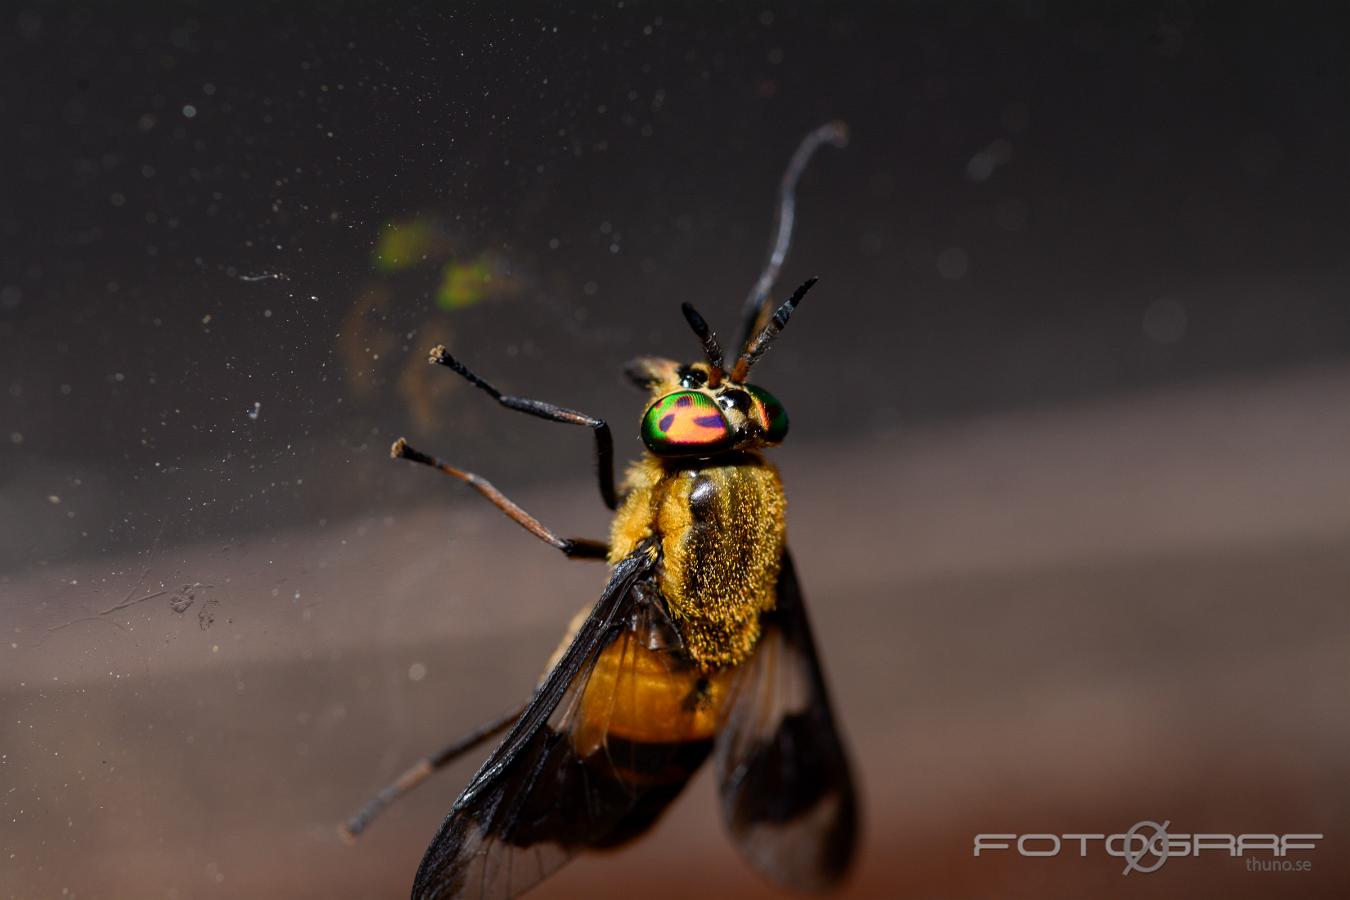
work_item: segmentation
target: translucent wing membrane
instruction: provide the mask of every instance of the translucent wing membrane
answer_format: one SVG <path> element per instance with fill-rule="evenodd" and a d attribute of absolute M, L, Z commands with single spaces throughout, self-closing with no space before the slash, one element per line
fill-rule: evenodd
<path fill-rule="evenodd" d="M 425 855 L 414 882 L 413 898 L 513 898 L 528 889 L 583 849 L 616 846 L 644 832 L 677 794 L 709 753 L 726 689 L 693 671 L 650 577 L 655 562 L 641 549 L 615 567 L 609 585 L 564 654 L 542 682 L 525 713 L 458 799 Z"/>
<path fill-rule="evenodd" d="M 854 852 L 857 830 L 857 805 L 847 760 L 831 711 L 791 558 L 786 551 L 777 587 L 777 607 L 763 617 L 763 632 L 753 658 L 736 674 L 723 729 L 718 738 L 715 759 L 724 817 L 737 846 L 757 869 L 786 886 L 800 890 L 821 891 L 834 885 L 846 870 Z"/>

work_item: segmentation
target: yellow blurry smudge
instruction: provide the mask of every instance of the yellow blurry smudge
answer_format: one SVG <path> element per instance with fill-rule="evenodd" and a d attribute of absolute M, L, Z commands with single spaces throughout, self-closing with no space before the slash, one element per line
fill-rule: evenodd
<path fill-rule="evenodd" d="M 436 295 L 437 305 L 444 309 L 453 310 L 471 306 L 483 300 L 493 292 L 495 275 L 493 263 L 486 256 L 481 256 L 468 263 L 451 262 L 444 267 L 442 280 Z"/>
<path fill-rule="evenodd" d="M 399 272 L 423 262 L 428 256 L 436 255 L 443 242 L 433 221 L 423 218 L 417 218 L 406 221 L 387 223 L 378 238 L 373 256 L 373 267 L 381 272 Z"/>

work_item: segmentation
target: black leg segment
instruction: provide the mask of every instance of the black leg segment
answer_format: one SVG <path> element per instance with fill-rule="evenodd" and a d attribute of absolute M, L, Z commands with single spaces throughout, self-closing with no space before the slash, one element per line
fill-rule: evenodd
<path fill-rule="evenodd" d="M 429 357 L 431 363 L 446 366 L 494 398 L 502 406 L 551 421 L 586 426 L 593 430 L 595 438 L 595 451 L 599 488 L 606 507 L 612 510 L 617 507 L 614 474 L 613 442 L 610 427 L 602 420 L 580 412 L 540 401 L 506 395 L 476 375 L 451 355 L 442 344 L 431 349 Z"/>
<path fill-rule="evenodd" d="M 510 518 L 539 539 L 559 550 L 570 558 L 606 559 L 609 547 L 606 543 L 589 539 L 560 537 L 504 495 L 485 479 L 475 474 L 461 470 L 439 459 L 412 448 L 404 438 L 399 438 L 391 448 L 391 456 L 396 459 L 402 458 L 426 465 L 467 483 Z"/>
<path fill-rule="evenodd" d="M 419 760 L 373 798 L 339 828 L 344 839 L 351 842 L 362 833 L 379 813 L 421 783 L 432 774 L 511 726 L 523 712 L 523 707 L 500 718 L 486 723 L 448 745 L 437 752 Z"/>

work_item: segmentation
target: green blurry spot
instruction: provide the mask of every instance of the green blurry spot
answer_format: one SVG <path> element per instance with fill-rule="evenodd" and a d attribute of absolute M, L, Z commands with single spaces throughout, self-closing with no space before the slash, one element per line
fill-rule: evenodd
<path fill-rule="evenodd" d="M 443 309 L 459 309 L 473 305 L 484 299 L 490 291 L 493 278 L 493 268 L 486 257 L 480 257 L 469 263 L 460 263 L 452 262 L 444 267 L 442 281 L 436 295 L 437 303 Z"/>
<path fill-rule="evenodd" d="M 418 264 L 433 250 L 437 237 L 433 224 L 423 219 L 415 219 L 405 222 L 391 222 L 386 225 L 377 242 L 374 252 L 373 265 L 376 270 L 382 272 L 397 272 Z"/>

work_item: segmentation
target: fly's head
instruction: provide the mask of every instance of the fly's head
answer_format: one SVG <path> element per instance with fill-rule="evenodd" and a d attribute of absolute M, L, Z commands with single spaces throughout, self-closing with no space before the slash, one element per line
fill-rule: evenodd
<path fill-rule="evenodd" d="M 665 457 L 711 457 L 722 453 L 777 445 L 785 438 L 788 427 L 788 417 L 782 404 L 767 391 L 755 385 L 733 382 L 706 363 L 678 364 L 666 359 L 644 358 L 631 363 L 627 372 L 651 392 L 652 399 L 643 415 L 641 429 L 642 441 L 655 455 Z"/>
<path fill-rule="evenodd" d="M 704 319 L 687 303 L 682 306 L 686 318 L 703 343 L 706 360 L 683 365 L 667 359 L 648 357 L 636 359 L 624 369 L 630 380 L 650 392 L 652 398 L 643 415 L 641 429 L 642 441 L 653 454 L 662 457 L 710 458 L 729 452 L 775 446 L 783 441 L 788 429 L 788 416 L 782 404 L 766 390 L 745 380 L 749 371 L 786 323 L 794 307 L 814 282 L 813 278 L 796 291 L 748 341 L 731 369 L 724 368 L 722 351 Z"/>

